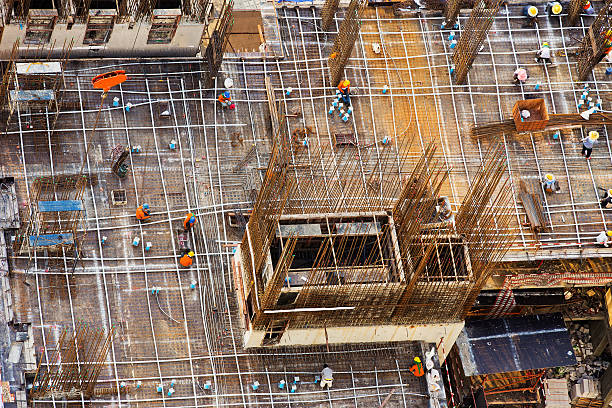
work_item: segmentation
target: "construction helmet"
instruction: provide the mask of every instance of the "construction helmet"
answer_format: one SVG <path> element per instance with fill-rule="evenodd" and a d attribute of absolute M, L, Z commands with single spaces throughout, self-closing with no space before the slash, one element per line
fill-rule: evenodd
<path fill-rule="evenodd" d="M 544 42 L 542 45 L 542 47 L 546 47 L 550 48 L 549 44 L 548 42 Z"/>
<path fill-rule="evenodd" d="M 149 209 L 149 205 L 146 203 L 144 203 L 143 206 L 144 209 Z"/>
<path fill-rule="evenodd" d="M 589 2 L 588 0 L 584 3 L 583 8 L 585 10 L 586 10 L 590 8 L 591 6 L 590 0 Z"/>
<path fill-rule="evenodd" d="M 343 83 L 343 87 L 349 87 L 350 85 L 350 81 L 348 80 L 344 80 Z"/>
<path fill-rule="evenodd" d="M 607 190 L 607 193 L 609 197 L 612 197 L 612 189 L 608 189 L 610 190 Z"/>
<path fill-rule="evenodd" d="M 187 254 L 189 257 L 192 257 L 196 254 L 192 251 L 191 251 Z"/>
<path fill-rule="evenodd" d="M 223 94 L 223 95 L 225 98 L 229 98 L 230 97 L 230 93 L 229 91 L 225 91 Z"/>
<path fill-rule="evenodd" d="M 191 223 L 195 223 L 196 221 L 196 220 L 195 216 L 191 216 L 190 220 L 188 221 Z"/>
<path fill-rule="evenodd" d="M 599 132 L 595 131 L 590 131 L 588 135 L 588 137 L 592 140 L 597 140 L 599 137 Z"/>
<path fill-rule="evenodd" d="M 558 15 L 561 13 L 562 9 L 562 7 L 560 3 L 558 2 L 554 2 L 551 8 L 552 14 L 557 15 Z"/>
<path fill-rule="evenodd" d="M 536 17 L 538 13 L 538 9 L 534 6 L 529 6 L 529 7 L 527 11 L 529 16 L 532 17 Z"/>
<path fill-rule="evenodd" d="M 549 173 L 545 175 L 546 180 L 551 181 L 555 180 L 554 179 L 554 175 L 550 173 Z"/>
<path fill-rule="evenodd" d="M 420 363 L 421 361 L 419 357 L 415 357 L 414 360 L 415 362 Z"/>
<path fill-rule="evenodd" d="M 612 230 L 609 230 L 606 232 L 607 236 L 612 237 Z"/>

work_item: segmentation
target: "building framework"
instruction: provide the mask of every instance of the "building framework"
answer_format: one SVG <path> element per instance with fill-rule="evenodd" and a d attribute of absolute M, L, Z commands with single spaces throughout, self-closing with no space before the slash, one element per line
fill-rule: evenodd
<path fill-rule="evenodd" d="M 367 9 L 344 74 L 359 91 L 352 97 L 354 111 L 348 124 L 327 114 L 334 92 L 326 62 L 335 35 L 321 32 L 319 10 L 310 8 L 278 8 L 277 38 L 267 36 L 266 41 L 279 43 L 287 59 L 227 57 L 213 86 L 205 87 L 201 61 L 117 61 L 68 63 L 64 68 L 65 95 L 55 128 L 29 129 L 20 121 L 9 122 L 1 162 L 14 176 L 20 198 L 29 197 L 34 178 L 75 174 L 83 161 L 100 101 L 100 91 L 91 89 L 91 77 L 111 68 L 126 70 L 133 79 L 110 91 L 84 169 L 90 180 L 82 191 L 87 232 L 83 239 L 82 263 L 71 273 L 74 257 L 61 254 L 62 268 L 47 268 L 49 255 L 37 250 L 30 256 L 11 253 L 15 321 L 32 321 L 43 364 L 49 365 L 63 328 L 75 329 L 79 322 L 96 315 L 105 330 L 116 329 L 92 398 L 79 397 L 81 404 L 129 406 L 272 406 L 308 404 L 312 406 L 374 406 L 391 394 L 388 406 L 428 406 L 426 385 L 409 373 L 409 364 L 423 346 L 415 343 L 281 348 L 245 352 L 230 267 L 234 249 L 245 231 L 226 222 L 230 212 L 247 214 L 254 206 L 253 192 L 260 189 L 273 144 L 268 96 L 271 91 L 285 116 L 278 124 L 288 137 L 296 134 L 305 164 L 287 171 L 301 174 L 294 188 L 306 190 L 315 176 L 308 169 L 334 160 L 349 156 L 363 188 L 379 187 L 375 163 L 386 158 L 414 167 L 432 141 L 439 146 L 436 155 L 449 179 L 441 188 L 455 213 L 477 180 L 490 146 L 500 142 L 509 185 L 511 228 L 516 237 L 504 258 L 507 262 L 604 256 L 610 253 L 594 246 L 594 237 L 611 223 L 609 212 L 597 207 L 601 187 L 611 186 L 612 155 L 606 127 L 597 127 L 602 136 L 589 162 L 580 156 L 581 129 L 514 135 L 500 134 L 495 141 L 470 139 L 470 126 L 509 118 L 513 103 L 532 94 L 544 98 L 551 113 L 575 113 L 584 86 L 575 83 L 574 38 L 581 38 L 594 17 L 582 16 L 569 28 L 563 19 L 541 19 L 538 28 L 525 35 L 519 6 L 502 6 L 486 39 L 462 86 L 454 83 L 450 73 L 452 56 L 447 33 L 440 31 L 441 16 L 394 15 L 390 8 Z M 525 223 L 526 213 L 517 195 L 522 180 L 532 192 L 540 194 L 540 180 L 546 172 L 554 172 L 562 187 L 561 193 L 542 197 L 547 229 L 536 237 Z M 180 269 L 176 230 L 187 211 L 197 213 L 198 226 L 190 236 L 196 255 L 192 269 Z M 122 180 L 110 172 L 110 151 L 118 144 L 143 147 L 140 152 L 130 150 L 128 175 Z M 603 64 L 596 66 L 590 92 L 607 106 L 610 91 Z M 228 76 L 234 80 L 235 111 L 217 109 L 214 102 Z M 555 67 L 534 64 L 534 51 L 544 39 L 550 41 L 556 63 Z M 326 362 L 336 371 L 334 389 L 324 392 L 313 382 Z M 132 215 L 136 206 L 146 202 L 152 207 L 153 223 L 139 224 Z M 511 84 L 512 73 L 519 65 L 529 68 L 531 80 L 521 87 Z M 401 147 L 407 133 L 413 141 L 403 156 L 384 154 L 385 149 Z M 277 386 L 281 380 L 291 383 L 296 375 L 302 382 L 295 393 Z M 124 190 L 126 204 L 113 204 L 112 191 Z M 333 174 L 326 172 L 316 185 L 334 186 Z M 336 33 L 343 16 L 339 11 L 329 32 Z M 159 106 L 171 107 L 170 116 L 161 116 Z M 168 388 L 174 379 L 176 393 L 167 397 Z M 410 175 L 398 166 L 398 179 Z M 47 123 L 49 112 L 35 113 Z M 469 16 L 460 13 L 460 28 Z M 127 391 L 120 389 L 122 380 L 130 385 Z M 123 107 L 129 102 L 134 106 L 128 113 Z M 36 405 L 53 406 L 47 399 Z M 371 44 L 381 45 L 377 54 Z M 117 96 L 119 107 L 110 103 Z M 164 394 L 155 390 L 162 383 Z M 137 236 L 140 246 L 131 245 Z"/>

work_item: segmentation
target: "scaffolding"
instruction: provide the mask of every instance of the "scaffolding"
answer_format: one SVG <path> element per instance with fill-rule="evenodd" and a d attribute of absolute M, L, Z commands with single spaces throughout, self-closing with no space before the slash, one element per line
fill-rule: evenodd
<path fill-rule="evenodd" d="M 577 54 L 577 66 L 578 80 L 585 81 L 593 69 L 604 57 L 608 48 L 612 45 L 612 20 L 611 16 L 612 12 L 612 1 L 608 0 L 604 5 L 581 41 Z"/>
<path fill-rule="evenodd" d="M 457 84 L 464 84 L 467 78 L 468 73 L 487 36 L 489 30 L 499 9 L 500 4 L 500 0 L 481 0 L 476 3 L 462 32 L 452 57 L 455 79 Z"/>
<path fill-rule="evenodd" d="M 34 180 L 30 189 L 30 199 L 28 209 L 22 217 L 22 226 L 16 237 L 13 247 L 15 253 L 23 254 L 27 253 L 30 261 L 36 251 L 45 251 L 49 254 L 55 254 L 63 256 L 72 256 L 75 261 L 75 266 L 80 252 L 81 242 L 86 233 L 84 216 L 85 210 L 83 199 L 84 190 L 87 184 L 87 178 L 82 175 L 61 175 L 53 176 L 38 177 Z"/>
<path fill-rule="evenodd" d="M 30 398 L 35 399 L 67 399 L 90 398 L 94 393 L 94 389 L 99 375 L 103 367 L 114 336 L 114 327 L 108 332 L 101 328 L 93 328 L 89 325 L 84 323 L 78 323 L 73 332 L 69 334 L 68 329 L 62 330 L 56 347 L 49 361 L 43 364 L 43 359 L 40 360 L 35 376 Z"/>
<path fill-rule="evenodd" d="M 366 1 L 362 0 L 351 0 L 341 24 L 330 55 L 328 59 L 328 64 L 330 71 L 330 77 L 331 83 L 334 87 L 339 83 L 342 77 L 344 69 L 352 52 L 356 40 L 359 34 L 361 23 L 361 17 L 366 5 Z"/>

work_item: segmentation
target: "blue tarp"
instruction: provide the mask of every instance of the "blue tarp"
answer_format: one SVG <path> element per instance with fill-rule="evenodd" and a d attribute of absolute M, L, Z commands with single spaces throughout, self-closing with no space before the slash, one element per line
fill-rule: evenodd
<path fill-rule="evenodd" d="M 40 212 L 68 211 L 79 211 L 83 210 L 82 202 L 78 200 L 65 200 L 61 201 L 38 201 L 38 208 Z"/>
<path fill-rule="evenodd" d="M 65 233 L 63 234 L 47 234 L 36 236 L 29 236 L 29 240 L 30 246 L 35 247 L 44 247 L 57 245 L 64 244 L 73 244 L 74 242 L 72 233 Z"/>
<path fill-rule="evenodd" d="M 10 97 L 11 101 L 16 102 L 46 101 L 50 101 L 55 99 L 55 94 L 53 90 L 10 90 Z"/>

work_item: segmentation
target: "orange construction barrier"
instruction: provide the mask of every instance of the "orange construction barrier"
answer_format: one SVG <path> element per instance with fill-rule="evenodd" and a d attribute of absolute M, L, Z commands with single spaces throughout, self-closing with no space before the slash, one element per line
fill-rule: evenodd
<path fill-rule="evenodd" d="M 120 84 L 124 82 L 128 79 L 126 75 L 124 70 L 118 70 L 109 72 L 95 76 L 92 80 L 92 84 L 94 88 L 99 89 L 103 89 L 104 92 L 108 92 L 112 87 Z"/>

